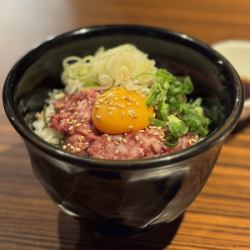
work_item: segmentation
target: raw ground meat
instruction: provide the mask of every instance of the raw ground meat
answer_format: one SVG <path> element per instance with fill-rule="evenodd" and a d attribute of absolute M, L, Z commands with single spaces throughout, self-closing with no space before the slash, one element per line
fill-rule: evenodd
<path fill-rule="evenodd" d="M 54 106 L 56 113 L 51 116 L 49 127 L 61 132 L 65 135 L 63 147 L 64 150 L 71 153 L 82 156 L 90 156 L 95 158 L 106 159 L 126 160 L 127 159 L 137 159 L 156 156 L 177 152 L 189 147 L 197 141 L 197 137 L 195 135 L 189 134 L 180 137 L 178 143 L 175 147 L 168 147 L 164 145 L 164 140 L 167 130 L 159 127 L 150 126 L 145 129 L 134 132 L 125 133 L 121 135 L 111 135 L 103 134 L 96 130 L 91 120 L 91 116 L 92 108 L 99 93 L 99 92 L 92 90 L 75 93 L 77 94 L 68 95 L 54 102 Z"/>

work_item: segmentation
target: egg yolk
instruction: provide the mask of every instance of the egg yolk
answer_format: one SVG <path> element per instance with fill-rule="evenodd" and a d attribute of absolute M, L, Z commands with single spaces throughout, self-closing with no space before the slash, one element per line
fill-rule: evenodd
<path fill-rule="evenodd" d="M 132 131 L 143 129 L 149 125 L 150 120 L 153 116 L 153 108 L 147 106 L 146 101 L 146 97 L 134 91 L 119 87 L 120 88 L 113 88 L 105 92 L 97 98 L 95 103 L 93 107 L 92 116 L 92 120 L 96 128 L 100 131 L 104 133 L 111 134 L 119 134 Z"/>

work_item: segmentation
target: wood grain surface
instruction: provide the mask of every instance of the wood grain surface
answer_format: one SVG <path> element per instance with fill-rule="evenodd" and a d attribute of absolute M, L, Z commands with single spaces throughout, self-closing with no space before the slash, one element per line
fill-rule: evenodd
<path fill-rule="evenodd" d="M 93 237 L 85 226 L 77 221 L 61 213 L 49 198 L 33 174 L 28 156 L 22 141 L 7 121 L 1 103 L 0 108 L 0 250 L 66 249 L 82 249 L 86 250 L 103 249 L 109 250 L 176 249 L 250 249 L 250 128 L 248 124 L 230 136 L 226 142 L 219 159 L 204 189 L 192 205 L 180 219 L 172 223 L 142 237 L 130 239 L 105 239 Z M 132 23 L 158 26 L 184 32 L 194 36 L 208 43 L 230 38 L 250 38 L 250 0 L 179 0 L 174 1 L 158 0 L 129 0 L 125 1 L 109 0 L 0 0 L 0 81 L 1 87 L 9 69 L 17 59 L 35 45 L 41 42 L 48 36 L 58 34 L 77 27 L 90 25 L 112 23 Z"/>

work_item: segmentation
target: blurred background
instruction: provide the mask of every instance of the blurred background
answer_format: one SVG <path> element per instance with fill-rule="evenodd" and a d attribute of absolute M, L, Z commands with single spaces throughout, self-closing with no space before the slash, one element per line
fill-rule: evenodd
<path fill-rule="evenodd" d="M 178 0 L 174 1 L 154 0 L 51 0 L 0 0 L 0 28 L 1 36 L 0 40 L 1 56 L 0 60 L 1 70 L 0 78 L 2 82 L 8 69 L 15 61 L 18 58 L 32 47 L 41 42 L 48 36 L 58 34 L 81 26 L 85 26 L 112 23 L 129 23 L 151 25 L 167 28 L 187 33 L 209 43 L 228 38 L 250 38 L 250 32 L 248 32 L 250 25 L 250 2 L 247 0 L 230 0 L 226 1 L 210 0 L 196 1 L 198 0 Z"/>

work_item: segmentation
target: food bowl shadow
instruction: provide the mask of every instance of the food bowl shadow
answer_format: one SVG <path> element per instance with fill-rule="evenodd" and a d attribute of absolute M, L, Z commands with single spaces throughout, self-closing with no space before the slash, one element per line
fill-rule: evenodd
<path fill-rule="evenodd" d="M 184 214 L 178 217 L 177 219 L 170 223 L 163 223 L 154 227 L 150 227 L 150 229 L 144 232 L 137 235 L 133 235 L 133 237 L 125 237 L 119 236 L 114 237 L 105 235 L 105 237 L 100 236 L 93 233 L 93 225 L 87 224 L 86 225 L 86 221 L 76 219 L 68 216 L 60 211 L 58 215 L 58 232 L 60 243 L 60 250 L 76 250 L 93 249 L 124 250 L 124 249 L 128 250 L 132 249 L 141 250 L 158 250 L 163 249 L 171 243 L 177 232 L 184 218 Z M 112 235 L 116 234 L 112 231 Z"/>

